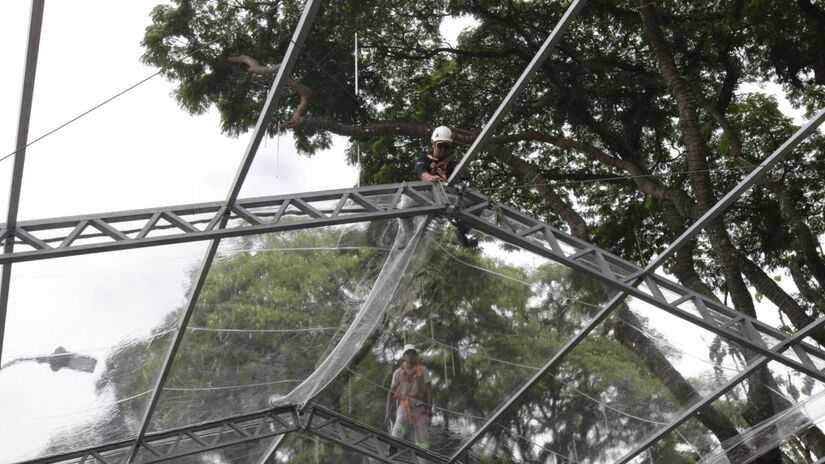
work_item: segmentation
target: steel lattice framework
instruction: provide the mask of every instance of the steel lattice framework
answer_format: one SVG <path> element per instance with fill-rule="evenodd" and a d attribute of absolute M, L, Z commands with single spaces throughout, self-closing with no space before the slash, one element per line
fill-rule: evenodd
<path fill-rule="evenodd" d="M 5 323 L 11 269 L 13 263 L 205 240 L 210 243 L 137 434 L 133 439 L 38 459 L 29 462 L 102 463 L 160 462 L 242 443 L 267 440 L 272 442 L 262 462 L 270 460 L 288 433 L 300 433 L 331 441 L 386 463 L 415 463 L 418 457 L 433 462 L 462 462 L 467 452 L 497 420 L 516 405 L 537 382 L 555 368 L 583 340 L 630 296 L 759 354 L 744 371 L 688 409 L 619 460 L 627 463 L 771 360 L 825 383 L 825 351 L 804 339 L 825 324 L 825 317 L 791 335 L 699 294 L 655 273 L 662 263 L 728 207 L 825 120 L 825 111 L 821 111 L 645 268 L 631 263 L 472 190 L 459 190 L 437 183 L 419 182 L 277 196 L 238 199 L 239 192 L 302 45 L 321 2 L 308 0 L 225 201 L 18 222 L 17 212 L 44 0 L 34 0 L 8 218 L 0 227 L 2 277 L 0 281 L 0 351 Z M 322 226 L 421 216 L 449 216 L 479 230 L 600 281 L 615 293 L 585 327 L 556 353 L 450 457 L 433 453 L 315 404 L 288 406 L 155 433 L 146 431 L 221 239 Z M 465 155 L 451 181 L 460 175 L 493 134 L 507 110 L 583 7 L 584 0 L 574 1 Z"/>

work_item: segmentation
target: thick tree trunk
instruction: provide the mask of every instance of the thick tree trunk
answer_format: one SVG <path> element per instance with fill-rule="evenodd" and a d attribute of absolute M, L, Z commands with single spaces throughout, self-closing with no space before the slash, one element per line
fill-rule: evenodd
<path fill-rule="evenodd" d="M 588 226 L 582 217 L 555 192 L 546 178 L 529 163 L 498 146 L 487 146 L 493 157 L 508 166 L 522 178 L 536 188 L 553 211 L 557 214 L 569 225 L 572 235 L 587 241 L 589 237 Z"/>
<path fill-rule="evenodd" d="M 614 327 L 614 334 L 617 340 L 638 356 L 646 366 L 671 392 L 679 403 L 686 407 L 691 406 L 703 398 L 649 339 L 632 327 L 641 325 L 634 315 L 625 309 L 620 309 L 620 321 Z M 732 439 L 738 436 L 738 430 L 730 419 L 710 404 L 695 416 L 706 427 L 721 441 Z M 727 456 L 732 464 L 743 463 L 747 453 L 744 448 Z M 777 461 L 760 459 L 753 462 L 763 464 L 770 464 Z"/>
<path fill-rule="evenodd" d="M 675 101 L 679 117 L 678 124 L 685 147 L 691 182 L 697 201 L 697 216 L 709 210 L 715 204 L 716 200 L 708 172 L 708 151 L 700 130 L 698 112 L 689 87 L 681 76 L 671 52 L 661 35 L 653 7 L 649 0 L 639 0 L 639 12 L 642 20 L 644 37 L 650 46 L 662 71 L 662 75 Z M 719 260 L 726 285 L 736 309 L 752 317 L 756 316 L 753 301 L 739 269 L 738 252 L 732 244 L 721 218 L 709 223 L 707 230 L 711 245 Z M 749 379 L 750 388 L 748 398 L 747 419 L 751 424 L 755 424 L 776 414 L 765 382 L 770 373 L 765 369 L 761 369 Z M 778 462 L 781 458 L 781 453 L 778 448 L 762 457 L 770 462 Z M 746 359 L 753 359 L 754 353 L 745 352 Z"/>
<path fill-rule="evenodd" d="M 740 259 L 745 274 L 753 286 L 786 314 L 795 328 L 800 330 L 815 320 L 789 295 L 760 267 L 745 256 L 741 256 Z M 810 335 L 820 344 L 825 345 L 825 333 L 822 331 L 818 331 Z"/>

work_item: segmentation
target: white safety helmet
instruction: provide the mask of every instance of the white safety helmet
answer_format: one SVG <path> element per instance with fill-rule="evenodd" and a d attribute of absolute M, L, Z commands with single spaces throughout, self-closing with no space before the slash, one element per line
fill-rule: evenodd
<path fill-rule="evenodd" d="M 412 344 L 406 344 L 403 349 L 403 352 L 404 354 L 409 351 L 413 351 L 413 352 L 417 353 L 417 351 L 416 347 Z"/>
<path fill-rule="evenodd" d="M 453 143 L 452 132 L 448 127 L 444 126 L 439 126 L 433 131 L 431 139 L 432 143 L 444 142 Z"/>

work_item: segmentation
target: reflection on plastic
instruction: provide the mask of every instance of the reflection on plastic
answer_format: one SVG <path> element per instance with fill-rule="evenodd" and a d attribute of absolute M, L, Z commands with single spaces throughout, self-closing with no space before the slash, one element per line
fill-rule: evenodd
<path fill-rule="evenodd" d="M 402 220 L 391 251 L 369 295 L 350 326 L 336 346 L 312 374 L 285 396 L 276 395 L 270 398 L 269 404 L 274 407 L 293 404 L 302 405 L 314 397 L 335 379 L 347 366 L 366 340 L 378 325 L 387 307 L 391 304 L 402 277 L 414 256 L 417 245 L 429 222 L 430 217 L 418 216 L 412 219 Z"/>
<path fill-rule="evenodd" d="M 825 418 L 825 391 L 814 396 L 739 434 L 734 438 L 726 441 L 716 448 L 713 452 L 702 459 L 699 464 L 731 464 L 730 457 L 735 456 L 735 464 L 744 464 L 754 461 L 766 452 L 775 448 L 791 437 L 813 427 Z"/>

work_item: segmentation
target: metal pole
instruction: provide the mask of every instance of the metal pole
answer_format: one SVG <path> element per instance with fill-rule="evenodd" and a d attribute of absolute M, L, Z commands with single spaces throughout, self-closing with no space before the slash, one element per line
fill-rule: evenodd
<path fill-rule="evenodd" d="M 266 129 L 271 123 L 274 117 L 274 111 L 279 103 L 280 97 L 284 87 L 298 57 L 298 53 L 309 31 L 320 4 L 320 0 L 307 0 L 303 12 L 285 55 L 284 60 L 280 65 L 273 84 L 268 94 L 266 102 L 260 114 L 253 132 L 253 136 L 248 145 L 241 163 L 239 167 L 227 198 L 227 205 L 233 205 L 238 197 L 240 190 L 260 144 L 266 133 Z"/>
<path fill-rule="evenodd" d="M 823 109 L 772 153 L 769 157 L 741 181 L 679 237 L 673 242 L 646 267 L 644 274 L 649 274 L 657 269 L 708 224 L 719 216 L 747 190 L 758 181 L 775 165 L 780 161 L 798 145 L 814 132 L 825 120 L 825 109 Z"/>
<path fill-rule="evenodd" d="M 487 143 L 516 98 L 523 90 L 549 54 L 558 43 L 564 33 L 583 7 L 586 0 L 574 0 L 568 8 L 540 49 L 533 58 L 485 126 L 454 170 L 447 184 L 453 184 L 456 179 L 461 179 L 462 175 L 469 167 L 470 162 L 475 159 L 480 148 Z"/>
<path fill-rule="evenodd" d="M 28 135 L 37 66 L 45 0 L 33 0 L 30 15 L 30 25 L 28 34 L 26 58 L 22 90 L 13 168 L 11 178 L 8 212 L 6 224 L 7 231 L 13 232 L 16 227 Z M 2 360 L 2 354 L 7 310 L 9 298 L 11 271 L 11 262 L 2 266 L 2 275 L 0 275 L 0 360 Z M 13 252 L 14 242 L 14 235 L 10 234 L 3 245 L 4 255 Z"/>
<path fill-rule="evenodd" d="M 264 454 L 263 458 L 259 464 L 267 464 L 274 457 L 276 453 L 282 445 L 288 433 L 286 433 L 277 436 L 273 441 L 266 453 Z"/>
<path fill-rule="evenodd" d="M 273 111 L 277 106 L 283 89 L 305 39 L 320 5 L 320 0 L 307 0 L 303 12 L 271 88 L 264 106 L 260 114 L 250 142 L 247 147 L 242 161 L 226 199 L 227 212 L 220 221 L 219 229 L 224 228 L 229 220 L 229 207 L 235 203 L 254 156 L 273 117 Z M 206 253 L 195 284 L 192 288 L 187 306 L 176 333 L 176 337 L 169 350 L 158 378 L 139 430 L 126 461 L 130 463 L 135 460 L 140 444 L 147 432 L 149 423 L 159 400 L 164 384 L 170 373 L 173 361 L 181 344 L 186 327 L 194 309 L 221 241 L 217 239 L 212 241 Z"/>
<path fill-rule="evenodd" d="M 480 439 L 487 430 L 519 401 L 545 374 L 558 366 L 570 352 L 578 346 L 600 323 L 604 321 L 623 299 L 623 294 L 618 294 L 577 334 L 571 339 L 541 368 L 506 402 L 476 430 L 468 441 L 452 454 L 448 461 L 451 463 L 455 462 Z"/>
<path fill-rule="evenodd" d="M 663 437 L 680 426 L 696 413 L 700 411 L 740 383 L 769 361 L 768 357 L 760 356 L 744 370 L 720 387 L 710 395 L 688 409 L 681 414 L 669 424 L 655 433 L 620 459 L 616 464 L 625 464 L 644 451 Z M 794 343 L 803 339 L 812 332 L 821 328 L 825 323 L 825 317 L 821 317 L 798 332 L 794 336 L 775 346 L 772 350 L 778 353 L 785 350 Z"/>

